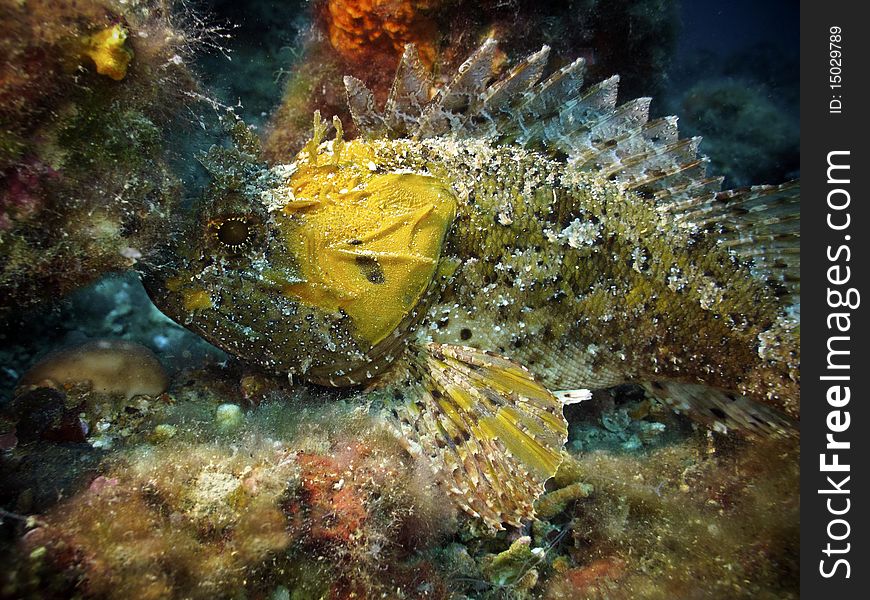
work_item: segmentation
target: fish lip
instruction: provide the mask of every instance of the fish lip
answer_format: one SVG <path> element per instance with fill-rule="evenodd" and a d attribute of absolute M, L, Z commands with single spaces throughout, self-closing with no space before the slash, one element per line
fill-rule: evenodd
<path fill-rule="evenodd" d="M 169 245 L 165 245 L 156 248 L 137 263 L 135 271 L 152 301 L 159 306 L 157 298 L 165 295 L 167 291 L 165 285 L 166 280 L 179 272 L 181 265 L 179 258 Z"/>

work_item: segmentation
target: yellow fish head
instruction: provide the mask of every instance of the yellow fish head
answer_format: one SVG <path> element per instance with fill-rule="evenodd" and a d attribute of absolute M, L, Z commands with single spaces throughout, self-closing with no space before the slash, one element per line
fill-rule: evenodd
<path fill-rule="evenodd" d="M 372 378 L 396 355 L 404 333 L 415 324 L 427 293 L 433 289 L 444 241 L 456 214 L 457 201 L 447 183 L 429 173 L 391 170 L 372 143 L 361 141 L 343 142 L 340 137 L 321 145 L 316 137 L 297 157 L 294 163 L 269 169 L 262 164 L 240 169 L 240 156 L 225 157 L 226 149 L 212 151 L 217 155 L 209 168 L 216 176 L 194 230 L 182 235 L 173 266 L 145 279 L 155 303 L 172 318 L 238 358 L 279 371 L 295 373 L 321 384 L 350 385 Z M 226 164 L 236 165 L 228 175 Z"/>

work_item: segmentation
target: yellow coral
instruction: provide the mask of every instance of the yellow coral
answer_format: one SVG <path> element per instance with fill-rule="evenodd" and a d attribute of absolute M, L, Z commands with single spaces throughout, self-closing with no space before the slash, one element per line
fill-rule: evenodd
<path fill-rule="evenodd" d="M 125 46 L 128 34 L 127 30 L 120 23 L 100 31 L 86 39 L 86 47 L 83 54 L 93 60 L 98 74 L 109 76 L 112 80 L 121 81 L 126 75 L 128 66 L 133 57 L 133 52 Z"/>

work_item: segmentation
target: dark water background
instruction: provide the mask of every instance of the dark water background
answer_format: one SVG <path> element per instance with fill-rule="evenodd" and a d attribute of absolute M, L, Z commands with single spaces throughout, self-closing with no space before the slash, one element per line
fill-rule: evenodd
<path fill-rule="evenodd" d="M 703 150 L 712 160 L 710 172 L 726 175 L 726 186 L 781 182 L 798 176 L 799 105 L 798 96 L 799 68 L 799 3 L 785 0 L 764 2 L 748 0 L 702 2 L 692 0 L 678 3 L 677 22 L 667 24 L 676 28 L 677 39 L 664 66 L 664 85 L 651 89 L 641 84 L 630 89 L 655 98 L 651 109 L 655 115 L 678 114 L 684 134 L 705 136 Z M 241 104 L 240 113 L 249 124 L 262 125 L 279 101 L 292 62 L 300 53 L 301 35 L 308 28 L 307 2 L 242 2 L 230 0 L 206 0 L 201 5 L 215 23 L 232 23 L 233 39 L 227 44 L 233 58 L 230 65 L 220 53 L 202 57 L 198 68 L 206 83 L 229 105 Z M 539 2 L 541 13 L 559 15 L 572 10 L 575 2 Z M 670 2 L 637 2 L 635 10 L 660 11 Z M 633 82 L 623 76 L 623 86 Z"/>
<path fill-rule="evenodd" d="M 711 173 L 726 174 L 726 186 L 772 183 L 799 177 L 799 2 L 784 0 L 762 2 L 747 0 L 725 2 L 683 2 L 681 8 L 682 24 L 670 72 L 673 84 L 665 105 L 680 117 L 683 132 L 706 137 L 702 150 L 712 158 Z M 706 110 L 693 111 L 690 99 L 693 89 L 698 92 L 739 91 L 743 94 L 722 94 L 719 105 L 709 102 Z"/>
<path fill-rule="evenodd" d="M 716 1 L 688 1 L 682 3 L 681 14 L 684 25 L 679 39 L 678 58 L 683 59 L 698 51 L 711 51 L 723 57 L 760 44 L 776 48 L 796 60 L 799 52 L 799 3 L 793 0 L 730 0 L 726 2 Z M 790 76 L 797 77 L 797 62 L 791 65 L 783 64 L 783 70 L 791 71 Z"/>

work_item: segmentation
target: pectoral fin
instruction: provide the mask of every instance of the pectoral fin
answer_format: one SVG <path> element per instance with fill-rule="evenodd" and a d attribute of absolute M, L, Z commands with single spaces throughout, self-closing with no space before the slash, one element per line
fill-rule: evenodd
<path fill-rule="evenodd" d="M 562 403 L 534 379 L 525 368 L 505 358 L 472 348 L 448 345 L 430 344 L 417 352 L 414 359 L 414 379 L 408 401 L 394 409 L 404 436 L 431 460 L 450 493 L 465 511 L 484 520 L 492 528 L 501 529 L 503 523 L 519 525 L 522 520 L 534 517 L 533 501 L 542 493 L 545 481 L 554 475 L 561 461 L 561 449 L 567 438 L 567 423 L 562 414 Z"/>

